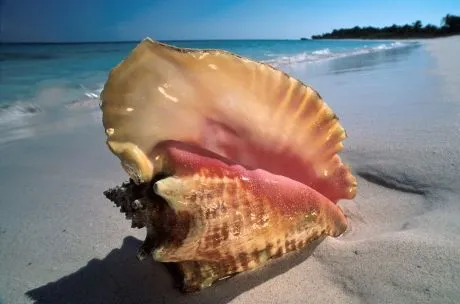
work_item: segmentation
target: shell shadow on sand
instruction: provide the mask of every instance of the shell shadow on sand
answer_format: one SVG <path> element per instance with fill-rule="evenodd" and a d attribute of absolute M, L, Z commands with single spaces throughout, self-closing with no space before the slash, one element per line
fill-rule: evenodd
<path fill-rule="evenodd" d="M 172 278 L 170 274 L 173 270 L 163 264 L 157 263 L 150 259 L 146 259 L 141 262 L 136 259 L 136 252 L 143 242 L 133 237 L 125 237 L 121 248 L 112 250 L 103 260 L 95 259 L 89 261 L 87 265 L 72 273 L 56 281 L 26 292 L 26 295 L 36 303 L 217 303 L 227 303 L 241 294 L 285 272 L 304 261 L 320 243 L 320 240 L 314 242 L 309 246 L 298 252 L 286 255 L 282 258 L 274 260 L 257 270 L 237 275 L 232 278 L 219 282 L 212 287 L 193 294 L 183 294 L 174 286 L 179 283 Z"/>

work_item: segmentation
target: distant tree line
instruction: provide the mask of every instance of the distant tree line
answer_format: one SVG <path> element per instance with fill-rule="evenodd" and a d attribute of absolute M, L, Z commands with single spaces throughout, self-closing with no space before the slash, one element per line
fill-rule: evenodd
<path fill-rule="evenodd" d="M 320 35 L 313 35 L 311 39 L 354 39 L 358 38 L 363 39 L 398 39 L 421 38 L 429 38 L 446 36 L 460 34 L 460 16 L 457 16 L 448 14 L 442 18 L 441 27 L 430 24 L 423 26 L 419 19 L 410 25 L 407 24 L 402 26 L 394 25 L 381 28 L 371 27 L 362 27 L 356 26 L 352 28 L 340 29 L 334 29 L 331 33 L 327 33 Z"/>

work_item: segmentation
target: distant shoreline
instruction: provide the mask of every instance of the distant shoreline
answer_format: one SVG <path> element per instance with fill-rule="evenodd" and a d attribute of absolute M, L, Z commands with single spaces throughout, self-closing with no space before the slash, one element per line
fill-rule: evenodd
<path fill-rule="evenodd" d="M 411 24 L 399 25 L 393 24 L 393 25 L 380 28 L 369 26 L 364 27 L 356 26 L 352 28 L 347 28 L 335 29 L 331 32 L 318 35 L 311 36 L 311 40 L 332 39 L 355 39 L 355 38 L 368 40 L 385 39 L 398 39 L 402 40 L 411 39 L 424 39 L 448 37 L 460 34 L 460 16 L 458 16 L 447 14 L 441 21 L 442 26 L 440 27 L 430 24 L 423 26 L 419 19 Z"/>
<path fill-rule="evenodd" d="M 411 37 L 388 37 L 376 38 L 362 37 L 342 38 L 334 38 L 330 37 L 326 38 L 313 38 L 309 40 L 371 40 L 375 41 L 384 40 L 402 40 L 407 41 L 414 40 L 430 40 L 435 39 L 446 38 L 460 35 L 460 33 L 456 34 L 454 34 L 438 36 L 434 36 L 428 37 L 424 36 L 416 37 L 417 36 Z"/>

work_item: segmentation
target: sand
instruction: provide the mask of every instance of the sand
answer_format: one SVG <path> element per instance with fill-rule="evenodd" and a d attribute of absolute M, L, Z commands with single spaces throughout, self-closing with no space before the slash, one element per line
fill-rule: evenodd
<path fill-rule="evenodd" d="M 288 72 L 314 86 L 339 116 L 348 133 L 343 157 L 352 167 L 358 179 L 358 194 L 355 200 L 339 202 L 350 220 L 350 229 L 338 239 L 328 238 L 311 248 L 278 260 L 257 271 L 237 276 L 197 294 L 183 295 L 175 289 L 173 280 L 165 267 L 150 260 L 140 262 L 134 257 L 146 232 L 132 229 L 129 222 L 101 193 L 127 178 L 117 162 L 104 145 L 104 136 L 97 110 L 74 117 L 72 123 L 56 120 L 52 126 L 59 126 L 58 132 L 49 127 L 26 139 L 0 145 L 0 211 L 0 302 L 7 303 L 333 303 L 458 303 L 460 296 L 460 104 L 460 61 L 458 57 L 460 36 L 440 39 L 421 41 L 419 46 L 301 66 L 283 68 Z"/>

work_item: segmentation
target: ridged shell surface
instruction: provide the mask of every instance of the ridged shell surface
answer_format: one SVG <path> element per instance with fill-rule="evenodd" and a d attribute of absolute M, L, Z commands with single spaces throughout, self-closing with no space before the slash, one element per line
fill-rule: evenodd
<path fill-rule="evenodd" d="M 347 220 L 336 202 L 341 199 L 352 199 L 356 194 L 356 180 L 349 167 L 343 164 L 339 156 L 346 135 L 336 116 L 315 90 L 275 68 L 221 50 L 201 50 L 181 49 L 146 39 L 137 46 L 127 58 L 112 70 L 101 94 L 104 127 L 109 148 L 119 159 L 132 181 L 105 192 L 106 197 L 115 202 L 132 222 L 133 227 L 147 228 L 147 237 L 138 255 L 142 258 L 149 255 L 159 262 L 176 263 L 182 272 L 184 289 L 188 291 L 207 287 L 217 280 L 233 274 L 258 267 L 269 260 L 304 247 L 316 239 L 327 236 L 339 236 L 347 229 Z"/>
<path fill-rule="evenodd" d="M 156 172 L 147 156 L 157 144 L 165 140 L 173 140 L 192 143 L 245 165 L 285 176 L 311 186 L 335 202 L 341 198 L 352 199 L 356 192 L 356 181 L 347 166 L 343 164 L 337 154 L 343 147 L 342 141 L 347 136 L 335 114 L 312 88 L 268 65 L 246 59 L 224 51 L 180 49 L 146 39 L 135 48 L 131 54 L 112 71 L 101 95 L 104 125 L 108 137 L 107 141 L 112 151 L 119 157 L 132 178 L 141 181 L 150 181 Z"/>

